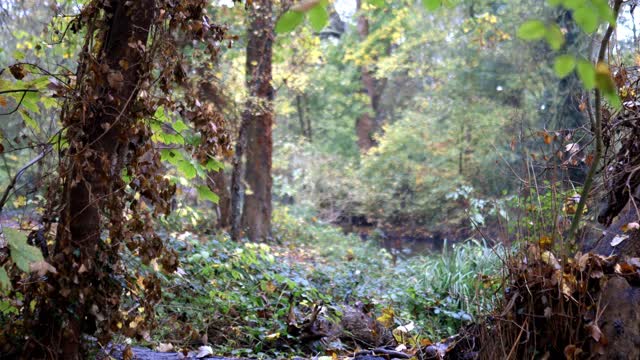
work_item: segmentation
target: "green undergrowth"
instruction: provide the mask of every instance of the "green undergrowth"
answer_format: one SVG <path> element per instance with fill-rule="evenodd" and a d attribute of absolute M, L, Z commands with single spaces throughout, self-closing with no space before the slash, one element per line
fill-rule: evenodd
<path fill-rule="evenodd" d="M 180 268 L 173 275 L 159 275 L 164 282 L 163 301 L 156 309 L 159 328 L 154 332 L 152 342 L 170 343 L 177 349 L 197 346 L 206 343 L 211 344 L 218 354 L 267 358 L 321 353 L 323 343 L 307 343 L 300 338 L 300 330 L 308 321 L 315 306 L 323 305 L 339 318 L 341 305 L 361 303 L 372 309 L 373 315 L 392 328 L 410 324 L 412 341 L 436 341 L 457 332 L 460 327 L 490 310 L 502 277 L 500 255 L 504 251 L 473 240 L 445 246 L 444 252 L 393 261 L 391 255 L 372 241 L 364 241 L 353 235 L 345 235 L 336 227 L 291 215 L 286 208 L 279 208 L 274 215 L 274 240 L 271 244 L 235 243 L 224 234 L 205 236 L 187 232 L 170 232 L 170 244 L 180 256 Z"/>

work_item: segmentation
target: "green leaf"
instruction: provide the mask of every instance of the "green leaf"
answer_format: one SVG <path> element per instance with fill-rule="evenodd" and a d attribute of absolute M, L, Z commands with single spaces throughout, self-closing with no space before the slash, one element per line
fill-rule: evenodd
<path fill-rule="evenodd" d="M 178 162 L 176 166 L 179 172 L 187 179 L 193 179 L 197 174 L 197 170 L 189 161 L 185 160 L 182 160 Z"/>
<path fill-rule="evenodd" d="M 12 286 L 8 275 L 4 267 L 0 267 L 0 290 L 11 290 Z"/>
<path fill-rule="evenodd" d="M 574 18 L 577 24 L 586 32 L 590 34 L 596 31 L 599 25 L 598 18 L 598 14 L 590 7 L 584 6 L 575 10 L 573 13 Z"/>
<path fill-rule="evenodd" d="M 434 11 L 438 9 L 441 5 L 442 1 L 440 0 L 422 0 L 422 3 L 426 10 L 427 9 L 429 11 Z"/>
<path fill-rule="evenodd" d="M 608 65 L 604 63 L 598 63 L 595 69 L 595 79 L 597 88 L 601 91 L 608 103 L 613 107 L 617 109 L 621 109 L 622 105 L 620 98 L 619 98 L 616 85 L 611 76 L 611 72 Z"/>
<path fill-rule="evenodd" d="M 219 171 L 219 170 L 224 168 L 224 164 L 219 161 L 213 158 L 209 158 L 205 166 L 205 169 L 211 171 Z"/>
<path fill-rule="evenodd" d="M 18 267 L 20 269 L 25 272 L 30 272 L 29 265 L 34 262 L 43 261 L 43 258 L 40 250 L 35 247 L 28 245 L 27 240 L 27 236 L 23 233 L 17 230 L 9 228 L 4 228 L 4 233 L 9 245 L 12 260 Z"/>
<path fill-rule="evenodd" d="M 22 52 L 17 50 L 13 52 L 13 58 L 17 61 L 21 61 L 25 59 L 25 54 Z"/>
<path fill-rule="evenodd" d="M 596 75 L 595 73 L 596 87 L 605 93 L 611 93 L 616 92 L 616 86 L 611 76 L 611 72 L 608 65 L 604 63 L 600 62 L 595 66 Z"/>
<path fill-rule="evenodd" d="M 217 204 L 219 201 L 219 196 L 210 190 L 207 186 L 201 185 L 202 186 L 198 186 L 197 191 L 198 189 L 198 196 L 203 199 L 210 201 Z"/>
<path fill-rule="evenodd" d="M 603 92 L 604 98 L 606 99 L 610 106 L 619 111 L 622 107 L 622 103 L 617 91 L 612 91 L 614 92 Z"/>
<path fill-rule="evenodd" d="M 554 65 L 554 71 L 558 77 L 563 78 L 570 74 L 574 69 L 576 65 L 576 61 L 574 57 L 569 55 L 562 55 L 555 58 Z"/>
<path fill-rule="evenodd" d="M 329 16 L 327 12 L 325 7 L 319 4 L 309 10 L 308 13 L 310 23 L 313 30 L 317 32 L 321 31 L 329 21 Z"/>
<path fill-rule="evenodd" d="M 560 28 L 557 24 L 552 24 L 548 26 L 545 35 L 546 39 L 552 49 L 557 50 L 561 48 L 565 41 L 565 37 Z"/>
<path fill-rule="evenodd" d="M 275 28 L 276 33 L 282 34 L 290 32 L 294 30 L 304 19 L 304 14 L 301 12 L 290 10 L 283 14 L 277 22 Z"/>
<path fill-rule="evenodd" d="M 35 119 L 33 119 L 27 111 L 23 109 L 22 108 L 19 112 L 23 119 L 23 120 L 28 127 L 37 132 L 40 130 L 38 125 Z"/>
<path fill-rule="evenodd" d="M 50 80 L 48 76 L 42 76 L 40 77 L 35 79 L 29 82 L 30 86 L 34 88 L 39 90 L 43 90 L 47 88 L 50 83 Z"/>
<path fill-rule="evenodd" d="M 586 0 L 562 0 L 562 5 L 566 8 L 571 10 L 575 10 L 585 5 Z"/>
<path fill-rule="evenodd" d="M 584 59 L 582 59 L 577 62 L 577 71 L 580 79 L 584 85 L 585 89 L 590 90 L 594 88 L 596 84 L 595 75 L 595 69 L 592 63 Z"/>
<path fill-rule="evenodd" d="M 174 149 L 162 149 L 160 152 L 162 161 L 165 161 L 175 166 L 179 166 L 178 165 L 181 161 L 185 161 L 183 154 L 179 151 Z"/>
<path fill-rule="evenodd" d="M 123 169 L 121 173 L 121 177 L 123 181 L 125 184 L 129 184 L 130 183 L 132 178 L 129 174 L 127 169 Z"/>
<path fill-rule="evenodd" d="M 173 129 L 177 132 L 180 133 L 190 128 L 181 120 L 177 120 L 173 125 Z"/>
<path fill-rule="evenodd" d="M 0 313 L 7 315 L 12 313 L 17 315 L 19 313 L 18 309 L 14 306 L 13 307 L 12 303 L 7 300 L 4 300 L 0 301 Z"/>
<path fill-rule="evenodd" d="M 542 21 L 538 20 L 529 20 L 521 25 L 517 32 L 517 36 L 524 40 L 538 40 L 544 38 L 546 33 L 546 29 L 545 25 Z"/>
<path fill-rule="evenodd" d="M 608 0 L 592 0 L 592 3 L 598 11 L 598 15 L 607 22 L 611 24 L 615 25 L 616 21 L 615 16 L 612 9 L 609 5 Z"/>
<path fill-rule="evenodd" d="M 170 120 L 166 113 L 166 112 L 163 106 L 159 106 L 156 110 L 154 114 L 154 118 L 157 120 L 164 122 L 169 122 Z"/>
<path fill-rule="evenodd" d="M 384 0 L 368 0 L 369 4 L 374 6 L 378 8 L 380 8 L 384 6 L 385 2 Z"/>
<path fill-rule="evenodd" d="M 58 102 L 55 98 L 51 97 L 45 97 L 41 99 L 41 102 L 45 108 L 46 109 L 50 109 L 58 106 Z"/>
<path fill-rule="evenodd" d="M 39 114 L 40 110 L 38 104 L 40 97 L 39 93 L 34 91 L 29 91 L 31 92 L 26 92 L 21 105 L 25 108 L 34 113 Z"/>

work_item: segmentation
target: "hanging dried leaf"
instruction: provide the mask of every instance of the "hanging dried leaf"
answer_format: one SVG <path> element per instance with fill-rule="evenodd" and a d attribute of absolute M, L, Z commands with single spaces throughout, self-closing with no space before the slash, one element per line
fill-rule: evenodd
<path fill-rule="evenodd" d="M 109 85 L 112 89 L 119 90 L 121 89 L 124 84 L 124 77 L 122 73 L 118 71 L 116 72 L 110 72 L 107 76 L 107 81 Z"/>
<path fill-rule="evenodd" d="M 23 65 L 21 64 L 17 64 L 10 66 L 9 69 L 14 78 L 18 80 L 22 80 L 26 75 L 26 71 Z"/>

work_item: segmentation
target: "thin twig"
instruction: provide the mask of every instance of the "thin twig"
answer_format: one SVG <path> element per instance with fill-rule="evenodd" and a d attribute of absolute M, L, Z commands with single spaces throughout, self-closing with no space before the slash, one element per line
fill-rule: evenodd
<path fill-rule="evenodd" d="M 12 189 L 14 188 L 17 182 L 27 169 L 37 163 L 45 157 L 52 150 L 52 146 L 48 146 L 36 157 L 30 161 L 20 169 L 12 179 L 9 185 L 4 192 L 2 197 L 0 200 L 0 214 L 3 208 L 7 201 Z"/>

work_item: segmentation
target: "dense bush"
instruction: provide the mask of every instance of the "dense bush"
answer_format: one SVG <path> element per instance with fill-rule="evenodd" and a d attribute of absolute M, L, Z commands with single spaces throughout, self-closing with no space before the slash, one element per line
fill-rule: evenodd
<path fill-rule="evenodd" d="M 496 139 L 481 135 L 466 139 L 461 143 L 455 138 L 465 135 L 456 133 L 451 126 L 443 130 L 438 118 L 415 113 L 384 127 L 384 134 L 378 137 L 378 145 L 358 158 L 346 157 L 326 152 L 316 146 L 303 140 L 297 141 L 283 141 L 277 148 L 274 163 L 275 192 L 280 199 L 286 199 L 288 203 L 294 202 L 300 207 L 312 208 L 326 221 L 348 221 L 354 218 L 364 219 L 380 226 L 391 225 L 412 229 L 418 227 L 448 233 L 471 228 L 470 218 L 478 216 L 486 221 L 488 216 L 496 217 L 494 202 L 507 191 L 495 164 L 496 150 L 489 145 Z M 474 127 L 498 125 L 503 121 L 497 111 L 481 115 Z M 461 118 L 454 118 L 454 122 L 467 121 L 463 114 L 458 114 Z M 496 188 L 502 188 L 502 193 L 496 193 Z M 475 105 L 484 109 L 485 103 Z"/>

